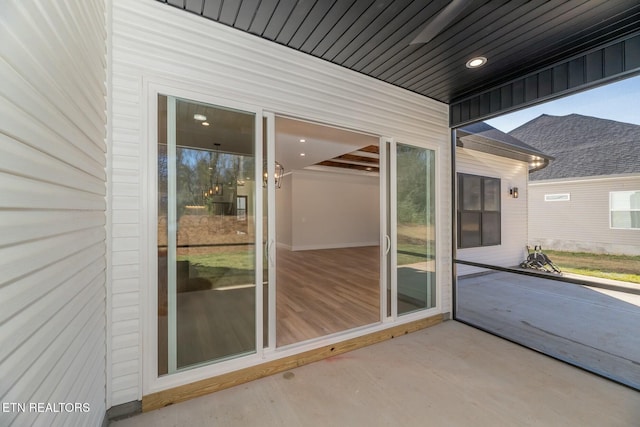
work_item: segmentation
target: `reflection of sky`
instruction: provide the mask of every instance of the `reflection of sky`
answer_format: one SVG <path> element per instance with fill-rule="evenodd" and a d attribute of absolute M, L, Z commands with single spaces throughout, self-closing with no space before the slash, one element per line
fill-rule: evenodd
<path fill-rule="evenodd" d="M 504 132 L 508 132 L 525 123 L 543 114 L 561 116 L 573 113 L 640 125 L 640 110 L 638 98 L 640 94 L 640 75 L 614 83 L 548 102 L 542 104 L 486 121 L 490 125 Z"/>
<path fill-rule="evenodd" d="M 195 168 L 198 163 L 203 161 L 207 162 L 211 161 L 215 163 L 215 153 L 209 150 L 204 150 L 182 147 L 177 147 L 181 155 L 180 162 L 190 168 Z M 218 159 L 218 167 L 222 169 L 234 168 L 235 159 L 239 158 L 241 162 L 246 157 L 227 153 L 220 153 Z"/>
<path fill-rule="evenodd" d="M 189 149 L 183 148 L 181 149 L 177 148 L 182 151 L 182 163 L 190 167 L 195 167 L 198 161 L 198 158 L 202 158 L 202 150 Z"/>

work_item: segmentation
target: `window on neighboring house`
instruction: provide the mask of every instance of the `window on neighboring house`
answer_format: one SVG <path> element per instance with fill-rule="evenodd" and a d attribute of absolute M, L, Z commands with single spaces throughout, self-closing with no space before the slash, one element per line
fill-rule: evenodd
<path fill-rule="evenodd" d="M 501 244 L 501 222 L 500 179 L 460 173 L 458 173 L 458 248 L 465 248 L 496 245 Z"/>
<path fill-rule="evenodd" d="M 570 201 L 570 193 L 564 193 L 560 194 L 545 194 L 544 197 L 544 201 L 547 202 L 566 201 Z"/>
<path fill-rule="evenodd" d="M 626 229 L 640 229 L 640 191 L 616 191 L 614 192 L 610 192 L 610 224 L 611 228 Z"/>

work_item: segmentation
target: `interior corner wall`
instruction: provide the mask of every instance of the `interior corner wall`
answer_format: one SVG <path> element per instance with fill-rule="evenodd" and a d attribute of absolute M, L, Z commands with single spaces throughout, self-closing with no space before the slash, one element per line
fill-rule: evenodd
<path fill-rule="evenodd" d="M 105 139 L 106 117 L 106 42 L 105 3 L 100 1 L 69 0 L 64 2 L 4 1 L 0 6 L 0 359 L 0 395 L 3 404 L 26 403 L 24 413 L 15 407 L 0 413 L 0 425 L 101 425 L 106 411 L 106 285 L 106 214 L 106 148 Z M 53 404 L 56 411 L 40 413 L 31 410 L 30 403 Z M 59 402 L 87 404 L 71 411 L 60 407 Z"/>
<path fill-rule="evenodd" d="M 140 399 L 143 394 L 158 391 L 150 362 L 154 352 L 143 352 L 143 343 L 152 337 L 143 334 L 144 328 L 151 327 L 154 309 L 147 305 L 156 291 L 150 279 L 155 252 L 154 211 L 155 189 L 146 187 L 154 172 L 154 159 L 148 159 L 149 145 L 157 143 L 147 139 L 150 120 L 157 112 L 150 111 L 146 96 L 150 84 L 176 87 L 198 95 L 256 106 L 270 112 L 417 143 L 426 143 L 440 147 L 440 195 L 441 240 L 440 244 L 443 310 L 450 311 L 451 285 L 450 154 L 450 137 L 447 105 L 324 61 L 153 0 L 112 0 L 112 118 L 110 122 L 112 178 L 110 185 L 113 228 L 111 246 L 113 301 L 112 318 L 110 394 L 112 405 Z"/>
<path fill-rule="evenodd" d="M 314 171 L 293 171 L 291 223 L 292 237 L 292 250 L 328 249 L 379 245 L 380 231 L 379 176 L 361 176 L 336 172 Z"/>
<path fill-rule="evenodd" d="M 527 214 L 528 196 L 527 192 L 528 174 L 528 164 L 524 162 L 458 147 L 456 151 L 456 172 L 496 178 L 500 178 L 501 188 L 501 245 L 461 249 L 457 249 L 457 259 L 504 267 L 515 267 L 525 259 L 526 247 L 528 243 L 527 230 Z M 460 276 L 480 272 L 486 270 L 458 263 L 456 272 Z M 517 187 L 519 191 L 519 196 L 516 200 L 509 195 L 509 187 Z"/>

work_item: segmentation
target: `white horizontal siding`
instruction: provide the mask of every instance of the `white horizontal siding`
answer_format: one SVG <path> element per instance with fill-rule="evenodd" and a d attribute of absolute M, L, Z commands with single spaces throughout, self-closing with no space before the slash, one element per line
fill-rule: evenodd
<path fill-rule="evenodd" d="M 527 241 L 527 193 L 528 163 L 462 148 L 456 148 L 456 172 L 497 178 L 501 180 L 501 245 L 473 248 L 457 249 L 457 259 L 499 266 L 508 267 L 517 266 L 525 258 Z M 483 271 L 479 268 L 458 264 L 457 269 L 458 276 Z M 509 195 L 509 187 L 518 187 L 519 196 L 516 200 Z"/>
<path fill-rule="evenodd" d="M 112 286 L 128 305 L 113 309 L 111 397 L 113 405 L 141 398 L 142 346 L 137 340 L 142 332 L 142 311 L 156 309 L 145 305 L 154 289 L 147 279 L 149 272 L 144 260 L 154 257 L 151 210 L 155 189 L 144 187 L 147 178 L 140 171 L 147 171 L 154 159 L 147 159 L 148 145 L 156 142 L 146 140 L 147 118 L 157 113 L 149 110 L 144 96 L 148 84 L 153 82 L 177 87 L 205 95 L 254 105 L 276 113 L 396 138 L 401 141 L 440 145 L 440 251 L 446 261 L 443 266 L 443 310 L 450 310 L 450 196 L 448 109 L 446 105 L 281 46 L 150 0 L 135 1 L 113 0 L 112 74 L 112 107 L 110 159 L 112 168 L 110 209 L 112 213 L 114 234 L 112 238 Z"/>
<path fill-rule="evenodd" d="M 106 179 L 105 50 L 106 29 L 104 3 L 75 0 L 63 2 L 3 2 L 0 7 L 0 150 L 0 342 L 0 402 L 52 402 L 89 403 L 91 411 L 87 413 L 1 413 L 1 426 L 43 425 L 48 426 L 98 426 L 102 421 L 106 410 L 105 315 L 105 240 Z"/>
<path fill-rule="evenodd" d="M 610 229 L 609 191 L 640 191 L 640 176 L 625 177 L 586 179 L 547 182 L 543 181 L 532 181 L 529 186 L 530 199 L 529 206 L 529 239 L 532 245 L 538 244 L 550 249 L 604 253 L 612 253 L 640 255 L 640 230 Z M 544 194 L 570 193 L 570 201 L 544 202 Z"/>

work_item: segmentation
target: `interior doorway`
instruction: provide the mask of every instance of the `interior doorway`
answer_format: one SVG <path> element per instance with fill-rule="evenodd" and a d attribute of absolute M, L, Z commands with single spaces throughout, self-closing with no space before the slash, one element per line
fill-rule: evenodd
<path fill-rule="evenodd" d="M 276 238 L 276 334 L 278 347 L 284 346 L 380 322 L 380 249 L 381 231 L 380 210 L 379 137 L 288 118 L 275 117 L 275 159 L 285 170 L 275 194 Z"/>

